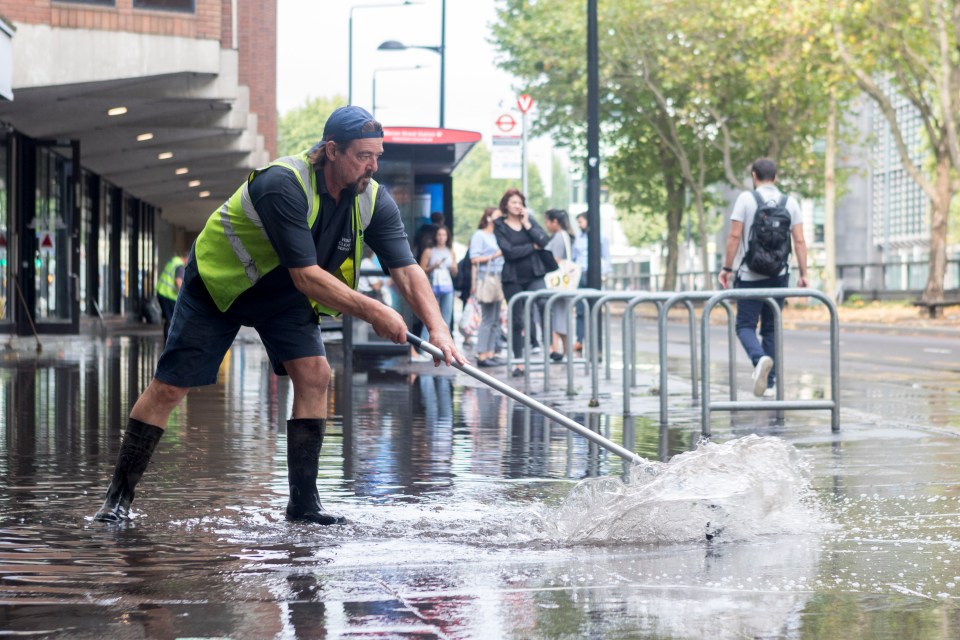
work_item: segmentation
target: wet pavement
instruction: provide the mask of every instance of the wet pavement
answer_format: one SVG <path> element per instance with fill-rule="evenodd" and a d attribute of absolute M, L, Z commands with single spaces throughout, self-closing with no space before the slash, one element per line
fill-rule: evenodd
<path fill-rule="evenodd" d="M 651 460 L 637 469 L 461 373 L 395 358 L 344 367 L 338 347 L 329 349 L 335 370 L 329 430 L 321 458 L 320 493 L 326 505 L 350 518 L 346 526 L 327 528 L 286 522 L 285 420 L 293 403 L 290 385 L 272 375 L 258 340 L 245 334 L 223 362 L 219 384 L 193 391 L 174 414 L 136 496 L 133 522 L 113 527 L 92 521 L 112 471 L 128 409 L 152 374 L 160 343 L 155 331 L 135 335 L 45 340 L 41 354 L 23 340 L 0 355 L 0 636 L 80 638 L 804 638 L 948 639 L 960 635 L 960 372 L 889 369 L 843 361 L 841 431 L 831 434 L 828 411 L 790 412 L 779 422 L 768 412 L 714 413 L 713 442 L 699 447 L 699 408 L 689 397 L 682 344 L 671 345 L 670 426 L 659 426 L 655 354 L 648 349 L 640 355 L 633 417 L 621 416 L 618 371 L 601 388 L 600 407 L 587 407 L 589 377 L 577 370 L 578 395 L 542 391 L 541 372 L 525 388 L 501 369 L 488 371 Z M 788 370 L 788 397 L 821 397 L 829 388 L 823 365 Z M 937 348 L 960 350 L 960 338 L 940 336 Z M 712 379 L 722 394 L 724 364 L 719 359 Z M 563 365 L 551 366 L 551 379 L 566 379 Z"/>

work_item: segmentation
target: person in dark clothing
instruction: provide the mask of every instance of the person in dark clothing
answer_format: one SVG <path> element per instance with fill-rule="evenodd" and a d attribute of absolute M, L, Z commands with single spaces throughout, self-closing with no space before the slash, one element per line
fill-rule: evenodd
<path fill-rule="evenodd" d="M 504 265 L 501 274 L 501 278 L 505 299 L 509 302 L 514 296 L 522 291 L 538 291 L 546 288 L 544 280 L 546 269 L 536 250 L 546 247 L 549 240 L 548 234 L 535 220 L 531 219 L 525 205 L 525 197 L 519 190 L 512 188 L 505 192 L 500 202 L 499 208 L 505 215 L 494 223 L 494 232 L 498 245 L 503 253 Z M 513 357 L 520 358 L 523 354 L 523 315 L 515 312 L 512 322 Z M 511 373 L 515 378 L 524 375 L 523 365 L 517 365 Z M 537 302 L 542 317 L 544 303 L 542 299 Z"/>

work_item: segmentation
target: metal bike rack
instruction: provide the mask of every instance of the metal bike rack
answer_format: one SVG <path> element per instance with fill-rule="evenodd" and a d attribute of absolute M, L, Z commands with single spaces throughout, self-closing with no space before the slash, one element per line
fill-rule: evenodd
<path fill-rule="evenodd" d="M 513 357 L 513 327 L 514 304 L 523 303 L 522 307 L 524 332 L 523 359 L 524 369 L 524 383 L 528 384 L 531 362 L 530 358 L 531 346 L 531 331 L 532 305 L 527 303 L 545 289 L 540 291 L 525 291 L 517 293 L 509 300 L 507 310 L 507 347 L 508 353 L 507 362 L 508 376 L 512 367 L 520 362 Z"/>
<path fill-rule="evenodd" d="M 658 319 L 659 347 L 660 401 L 660 422 L 662 426 L 668 424 L 668 379 L 667 334 L 668 312 L 675 304 L 683 302 L 688 311 L 691 353 L 691 396 L 694 401 L 698 400 L 698 384 L 696 342 L 696 318 L 693 306 L 693 301 L 707 300 L 716 295 L 716 291 L 700 291 L 696 292 L 680 292 L 669 297 L 660 308 Z M 736 354 L 735 325 L 735 314 L 727 299 L 719 302 L 727 310 L 728 324 L 728 347 L 730 390 L 730 401 L 736 400 L 735 370 Z M 625 400 L 624 411 L 628 412 L 629 406 Z"/>
<path fill-rule="evenodd" d="M 702 401 L 701 407 L 702 433 L 704 437 L 710 438 L 710 417 L 712 411 L 760 411 L 798 409 L 831 410 L 831 431 L 839 432 L 839 322 L 836 308 L 832 299 L 821 291 L 803 288 L 760 288 L 756 289 L 734 289 L 718 292 L 708 299 L 703 310 L 701 320 L 701 379 Z M 719 303 L 731 299 L 761 299 L 772 308 L 775 318 L 775 336 L 776 350 L 774 363 L 777 380 L 777 396 L 775 400 L 710 402 L 709 361 L 709 319 L 712 309 Z M 791 297 L 811 297 L 823 301 L 830 313 L 830 352 L 831 400 L 802 400 L 784 401 L 783 396 L 783 337 L 780 308 L 777 299 Z M 731 378 L 731 387 L 736 382 Z"/>
<path fill-rule="evenodd" d="M 552 312 L 554 304 L 561 300 L 577 298 L 578 302 L 571 304 L 568 310 L 568 330 L 564 360 L 568 368 L 581 363 L 587 363 L 586 358 L 574 358 L 572 345 L 574 341 L 571 335 L 576 333 L 570 329 L 575 327 L 575 323 L 571 321 L 577 304 L 588 305 L 588 301 L 580 297 L 581 292 L 595 290 L 575 289 L 569 290 L 551 290 L 544 309 L 544 335 L 552 335 Z M 543 349 L 544 371 L 548 370 L 551 363 L 549 350 Z M 545 374 L 543 388 L 544 393 L 549 391 L 551 377 Z M 588 306 L 586 312 L 590 311 Z"/>
<path fill-rule="evenodd" d="M 675 292 L 658 292 L 644 294 L 631 299 L 626 308 L 623 318 L 624 352 L 623 359 L 624 363 L 622 375 L 623 403 L 623 415 L 630 415 L 631 389 L 636 386 L 636 350 L 635 307 L 643 303 L 653 303 L 659 312 L 663 302 L 674 296 Z M 695 350 L 691 347 L 691 358 L 695 359 Z"/>
<path fill-rule="evenodd" d="M 605 367 L 606 379 L 610 379 L 612 354 L 611 348 L 610 313 L 604 314 L 604 328 L 600 328 L 600 315 L 611 302 L 630 302 L 638 298 L 651 299 L 664 296 L 663 294 L 638 291 L 621 291 L 604 295 L 595 302 L 590 314 L 590 322 L 589 343 L 591 355 L 597 351 L 597 340 L 603 330 L 605 337 L 604 348 L 606 360 Z M 594 407 L 599 405 L 599 363 L 595 357 L 589 362 L 591 373 L 592 393 L 589 406 Z M 624 346 L 623 353 L 627 354 L 628 350 L 626 346 L 630 337 L 625 332 L 622 337 Z M 624 317 L 633 308 L 628 306 Z M 623 326 L 627 326 L 626 319 Z M 624 369 L 628 368 L 625 362 Z"/>
<path fill-rule="evenodd" d="M 594 356 L 596 345 L 593 335 L 597 329 L 590 320 L 590 316 L 586 316 L 584 324 L 584 334 L 583 353 L 585 364 L 597 359 Z M 603 290 L 591 289 L 578 289 L 576 294 L 572 299 L 569 311 L 568 324 L 575 321 L 574 311 L 577 305 L 583 302 L 600 298 L 607 294 Z M 567 361 L 567 395 L 575 395 L 574 384 L 574 365 L 572 361 L 573 351 L 573 341 L 568 340 L 566 357 Z"/>

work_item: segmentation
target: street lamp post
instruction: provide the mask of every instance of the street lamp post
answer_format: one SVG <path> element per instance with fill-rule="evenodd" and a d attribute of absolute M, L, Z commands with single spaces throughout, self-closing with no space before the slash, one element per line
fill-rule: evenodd
<path fill-rule="evenodd" d="M 406 45 L 398 41 L 392 40 L 388 40 L 379 45 L 378 50 L 389 51 L 397 51 L 411 49 L 420 49 L 429 50 L 439 54 L 441 58 L 439 117 L 439 127 L 444 128 L 444 72 L 444 52 L 442 46 Z"/>
<path fill-rule="evenodd" d="M 441 0 L 441 42 L 439 46 L 405 45 L 397 40 L 389 40 L 382 43 L 377 50 L 390 51 L 395 51 L 411 49 L 423 49 L 432 51 L 440 55 L 440 78 L 439 87 L 440 91 L 439 102 L 439 127 L 444 129 L 445 97 L 445 60 L 446 42 L 445 31 L 446 9 L 446 0 Z"/>
<path fill-rule="evenodd" d="M 392 71 L 401 71 L 414 70 L 423 68 L 423 65 L 414 65 L 416 66 L 394 67 L 378 68 L 373 71 L 372 88 L 371 114 L 376 120 L 377 98 L 377 75 L 379 72 Z"/>
<path fill-rule="evenodd" d="M 352 104 L 353 57 L 353 13 L 355 9 L 382 8 L 399 7 L 412 5 L 421 3 L 411 0 L 404 0 L 403 2 L 397 3 L 391 3 L 373 4 L 353 6 L 350 9 L 348 23 L 348 104 Z"/>

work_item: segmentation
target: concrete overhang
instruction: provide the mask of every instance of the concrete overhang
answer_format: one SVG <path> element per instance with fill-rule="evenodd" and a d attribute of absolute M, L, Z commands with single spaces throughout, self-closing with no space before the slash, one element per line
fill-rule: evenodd
<path fill-rule="evenodd" d="M 269 162 L 262 136 L 257 133 L 257 117 L 248 110 L 249 89 L 239 84 L 237 51 L 220 49 L 218 42 L 183 38 L 18 25 L 14 65 L 15 102 L 0 102 L 0 118 L 31 138 L 80 141 L 82 166 L 149 203 L 163 209 L 163 219 L 194 232 L 202 228 L 208 214 L 235 190 L 251 169 Z M 127 109 L 122 115 L 109 115 L 108 110 L 120 107 Z"/>

